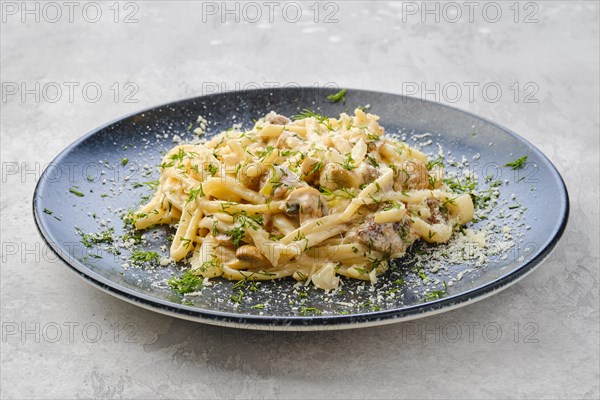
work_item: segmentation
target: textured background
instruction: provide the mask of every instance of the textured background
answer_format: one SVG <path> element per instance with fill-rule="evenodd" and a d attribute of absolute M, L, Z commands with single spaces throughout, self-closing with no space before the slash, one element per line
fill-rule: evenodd
<path fill-rule="evenodd" d="M 431 1 L 429 8 L 439 7 L 439 22 L 424 14 L 421 3 L 383 2 L 332 2 L 320 5 L 319 23 L 315 21 L 313 1 L 304 3 L 301 21 L 293 22 L 295 9 L 276 6 L 272 23 L 264 6 L 261 20 L 251 24 L 255 12 L 239 3 L 240 23 L 231 15 L 222 23 L 219 3 L 205 4 L 204 9 L 218 12 L 208 16 L 199 1 L 119 3 L 119 23 L 112 2 L 96 3 L 103 16 L 94 24 L 96 7 L 78 3 L 71 24 L 66 6 L 61 19 L 53 24 L 57 12 L 38 3 L 40 22 L 34 22 L 35 14 L 22 14 L 21 3 L 3 2 L 1 41 L 2 116 L 1 121 L 2 191 L 1 197 L 2 247 L 1 290 L 1 398 L 216 398 L 220 397 L 439 398 L 599 398 L 599 236 L 598 232 L 599 128 L 599 10 L 597 2 L 563 2 L 497 3 L 503 14 L 494 24 L 495 9 L 478 6 L 470 19 L 464 6 L 461 22 L 453 23 L 453 10 Z M 300 84 L 323 86 L 327 84 L 409 94 L 442 101 L 479 114 L 513 129 L 540 148 L 556 165 L 569 187 L 572 209 L 567 231 L 553 253 L 535 272 L 500 294 L 465 308 L 414 322 L 353 331 L 314 333 L 260 333 L 211 327 L 158 315 L 113 298 L 89 286 L 51 256 L 36 232 L 30 210 L 32 193 L 42 168 L 63 148 L 84 133 L 116 117 L 152 105 L 216 90 Z M 95 103 L 80 90 L 88 82 L 102 89 L 102 97 Z M 495 91 L 481 92 L 485 83 L 503 90 L 497 102 Z M 22 83 L 40 93 L 21 96 Z M 71 99 L 65 82 L 77 83 Z M 477 85 L 471 98 L 467 85 Z M 460 96 L 449 89 L 463 87 Z M 122 23 L 127 14 L 135 23 Z M 56 84 L 64 90 L 57 99 Z M 123 96 L 136 88 L 129 101 Z M 329 24 L 322 20 L 331 13 Z"/>

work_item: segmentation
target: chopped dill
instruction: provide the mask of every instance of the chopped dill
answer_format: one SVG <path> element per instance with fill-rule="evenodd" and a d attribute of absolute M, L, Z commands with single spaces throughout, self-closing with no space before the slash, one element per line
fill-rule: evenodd
<path fill-rule="evenodd" d="M 173 290 L 180 294 L 185 294 L 197 291 L 202 288 L 203 281 L 202 277 L 195 274 L 190 270 L 189 270 L 180 277 L 173 277 L 168 280 L 168 283 Z"/>
<path fill-rule="evenodd" d="M 379 166 L 379 164 L 376 159 L 368 155 L 366 155 L 366 157 L 371 165 L 375 168 L 378 168 Z"/>
<path fill-rule="evenodd" d="M 215 176 L 218 173 L 219 169 L 215 164 L 211 163 L 206 166 L 205 166 L 204 170 L 208 172 L 211 176 Z"/>
<path fill-rule="evenodd" d="M 524 156 L 506 164 L 504 165 L 508 167 L 509 167 L 513 170 L 522 169 L 525 164 L 527 160 L 528 156 Z"/>
<path fill-rule="evenodd" d="M 157 252 L 153 251 L 137 251 L 131 254 L 131 260 L 137 262 L 141 263 L 150 262 L 157 262 L 160 260 L 160 256 Z"/>
<path fill-rule="evenodd" d="M 320 123 L 324 124 L 327 128 L 328 130 L 332 131 L 333 127 L 328 117 L 324 116 L 313 111 L 309 109 L 303 109 L 300 113 L 292 117 L 296 120 L 299 120 L 309 118 L 314 118 Z"/>
<path fill-rule="evenodd" d="M 443 158 L 438 156 L 439 157 L 435 160 L 432 160 L 427 163 L 427 170 L 432 170 L 435 166 L 444 167 Z"/>
<path fill-rule="evenodd" d="M 183 244 L 185 248 L 189 247 L 191 244 L 191 239 L 183 237 L 180 237 L 180 240 Z"/>
<path fill-rule="evenodd" d="M 445 290 L 432 290 L 424 295 L 423 301 L 427 302 L 437 300 L 447 296 L 447 294 Z"/>
<path fill-rule="evenodd" d="M 190 189 L 188 198 L 187 198 L 186 202 L 188 203 L 195 200 L 199 197 L 203 197 L 205 195 L 203 191 L 202 184 L 201 184 L 196 188 Z"/>
<path fill-rule="evenodd" d="M 83 232 L 78 228 L 76 228 L 77 233 L 82 237 L 81 241 L 84 246 L 90 248 L 97 244 L 106 243 L 113 243 L 114 240 L 112 234 L 113 236 L 114 228 L 108 228 L 107 230 L 99 232 L 92 234 L 87 234 Z"/>
<path fill-rule="evenodd" d="M 341 90 L 334 94 L 329 95 L 327 96 L 327 100 L 334 103 L 341 101 L 344 103 L 345 103 L 345 95 L 347 90 L 345 89 L 341 89 Z"/>
<path fill-rule="evenodd" d="M 72 188 L 69 189 L 69 192 L 79 197 L 83 197 L 85 196 L 84 193 L 83 193 L 72 187 Z"/>
<path fill-rule="evenodd" d="M 344 160 L 343 167 L 344 169 L 348 170 L 352 170 L 356 168 L 356 166 L 354 161 L 350 154 L 348 154 Z"/>
<path fill-rule="evenodd" d="M 233 243 L 236 247 L 240 245 L 240 243 L 243 239 L 245 236 L 245 230 L 244 228 L 240 226 L 241 227 L 235 227 L 226 233 L 230 236 Z"/>
<path fill-rule="evenodd" d="M 299 309 L 300 314 L 304 316 L 307 315 L 321 315 L 322 313 L 322 311 L 316 308 L 312 307 L 303 307 Z"/>
<path fill-rule="evenodd" d="M 154 189 L 153 190 L 157 188 L 159 184 L 159 182 L 158 180 L 155 180 L 151 181 L 143 182 L 143 184 L 147 185 L 150 189 Z"/>

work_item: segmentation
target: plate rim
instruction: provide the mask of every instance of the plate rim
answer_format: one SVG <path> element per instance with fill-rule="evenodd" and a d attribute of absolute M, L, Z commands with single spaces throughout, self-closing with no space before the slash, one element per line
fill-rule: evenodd
<path fill-rule="evenodd" d="M 115 124 L 131 117 L 162 108 L 172 107 L 182 103 L 205 100 L 218 96 L 261 92 L 270 94 L 292 90 L 320 91 L 324 89 L 311 87 L 278 87 L 222 92 L 185 98 L 156 105 L 126 114 L 97 127 L 78 138 L 63 149 L 48 163 L 39 178 L 33 193 L 32 209 L 36 227 L 42 238 L 55 255 L 73 271 L 93 286 L 118 298 L 147 309 L 179 318 L 216 325 L 251 329 L 284 330 L 294 331 L 323 329 L 346 329 L 378 325 L 410 320 L 448 311 L 474 303 L 510 286 L 534 270 L 552 251 L 564 233 L 570 215 L 570 202 L 567 187 L 559 171 L 549 158 L 534 145 L 507 127 L 468 111 L 441 103 L 390 92 L 348 88 L 348 92 L 390 95 L 459 112 L 497 127 L 527 145 L 529 151 L 533 152 L 550 166 L 550 173 L 556 178 L 562 190 L 558 194 L 561 198 L 563 207 L 560 214 L 560 221 L 552 235 L 535 257 L 516 269 L 500 276 L 486 284 L 455 295 L 424 303 L 408 306 L 404 308 L 345 315 L 303 316 L 259 315 L 239 314 L 184 305 L 161 299 L 133 290 L 106 278 L 89 269 L 86 265 L 73 258 L 68 259 L 60 249 L 55 248 L 58 244 L 53 243 L 42 219 L 42 213 L 39 203 L 39 193 L 44 187 L 44 178 L 48 171 L 48 166 L 55 164 L 80 144 L 100 131 Z"/>

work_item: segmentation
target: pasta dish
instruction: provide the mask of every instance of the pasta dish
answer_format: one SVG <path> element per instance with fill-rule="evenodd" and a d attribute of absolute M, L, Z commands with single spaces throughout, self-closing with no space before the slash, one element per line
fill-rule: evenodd
<path fill-rule="evenodd" d="M 343 113 L 337 118 L 330 118 L 305 110 L 291 119 L 273 112 L 258 120 L 250 130 L 230 129 L 201 144 L 181 144 L 170 150 L 162 160 L 159 184 L 153 197 L 132 216 L 137 230 L 159 224 L 176 225 L 169 256 L 175 261 L 188 260 L 194 274 L 207 278 L 220 277 L 232 280 L 267 280 L 287 277 L 328 290 L 340 286 L 340 276 L 374 282 L 387 268 L 389 259 L 402 256 L 416 240 L 438 243 L 448 242 L 454 232 L 473 218 L 473 205 L 470 195 L 454 193 L 444 182 L 442 162 L 429 161 L 425 154 L 385 134 L 377 116 L 356 108 L 353 116 Z"/>

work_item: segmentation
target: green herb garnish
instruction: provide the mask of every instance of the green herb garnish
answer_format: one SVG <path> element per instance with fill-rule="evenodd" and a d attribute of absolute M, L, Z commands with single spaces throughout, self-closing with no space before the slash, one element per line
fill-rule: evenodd
<path fill-rule="evenodd" d="M 345 89 L 341 89 L 340 91 L 334 94 L 330 95 L 327 96 L 327 99 L 332 102 L 335 103 L 340 101 L 341 100 L 344 104 L 345 102 L 345 94 L 347 90 Z"/>
<path fill-rule="evenodd" d="M 344 169 L 351 170 L 356 168 L 355 163 L 352 157 L 351 158 L 351 154 L 348 154 L 344 160 L 343 167 Z"/>
<path fill-rule="evenodd" d="M 150 189 L 154 189 L 153 190 L 157 188 L 159 184 L 159 182 L 158 180 L 155 180 L 151 181 L 143 182 L 143 184 L 147 185 Z"/>
<path fill-rule="evenodd" d="M 69 191 L 71 193 L 79 197 L 84 197 L 85 195 L 81 192 L 74 188 L 70 188 Z"/>
<path fill-rule="evenodd" d="M 424 297 L 424 301 L 431 301 L 440 299 L 447 296 L 447 294 L 445 290 L 433 290 L 433 291 L 426 293 Z"/>
<path fill-rule="evenodd" d="M 160 260 L 160 256 L 157 252 L 151 251 L 137 251 L 131 254 L 131 260 L 144 263 L 145 262 L 150 262 L 154 261 L 157 262 Z"/>
<path fill-rule="evenodd" d="M 245 236 L 245 229 L 240 226 L 241 227 L 235 227 L 230 230 L 230 231 L 226 233 L 230 236 L 233 243 L 236 247 L 240 245 L 240 243 L 243 239 Z"/>
<path fill-rule="evenodd" d="M 322 168 L 323 164 L 323 162 L 322 161 L 318 161 L 318 162 L 314 164 L 310 170 L 306 175 L 311 175 L 317 172 Z"/>
<path fill-rule="evenodd" d="M 528 156 L 524 156 L 506 164 L 504 165 L 508 167 L 510 166 L 512 170 L 522 169 L 525 164 L 527 160 Z"/>
<path fill-rule="evenodd" d="M 82 237 L 81 241 L 84 246 L 89 248 L 95 245 L 103 243 L 113 243 L 114 240 L 112 235 L 115 229 L 111 228 L 107 229 L 107 230 L 92 234 L 87 234 L 83 232 L 78 228 L 76 228 L 77 233 Z"/>
<path fill-rule="evenodd" d="M 432 170 L 435 166 L 444 167 L 443 160 L 443 158 L 442 157 L 438 157 L 436 160 L 432 160 L 427 163 L 427 170 Z"/>
<path fill-rule="evenodd" d="M 202 276 L 195 275 L 191 270 L 186 272 L 179 278 L 173 277 L 167 281 L 171 288 L 180 294 L 185 294 L 197 291 L 202 288 L 203 280 Z"/>
<path fill-rule="evenodd" d="M 211 163 L 206 166 L 205 166 L 204 170 L 208 172 L 211 176 L 215 176 L 218 173 L 219 169 L 216 165 Z"/>
<path fill-rule="evenodd" d="M 366 157 L 368 160 L 369 164 L 371 164 L 374 168 L 378 168 L 379 166 L 379 164 L 376 159 L 368 155 L 366 155 Z"/>
<path fill-rule="evenodd" d="M 190 189 L 188 199 L 185 201 L 188 202 L 188 203 L 195 200 L 200 196 L 200 197 L 204 196 L 204 193 L 202 188 L 202 184 L 201 184 L 196 188 Z"/>
<path fill-rule="evenodd" d="M 332 132 L 333 128 L 330 121 L 328 117 L 324 116 L 313 111 L 308 109 L 303 109 L 301 112 L 293 117 L 295 120 L 299 120 L 313 117 L 313 118 L 317 119 L 317 121 L 323 124 Z"/>
<path fill-rule="evenodd" d="M 444 179 L 443 182 L 448 185 L 449 188 L 455 192 L 460 193 L 471 193 L 477 186 L 477 181 L 470 176 L 466 176 L 463 180 L 457 177 Z"/>
<path fill-rule="evenodd" d="M 301 315 L 307 315 L 311 314 L 314 315 L 318 315 L 322 314 L 322 311 L 316 308 L 312 307 L 301 307 L 299 311 Z"/>
<path fill-rule="evenodd" d="M 187 248 L 191 245 L 192 240 L 188 238 L 182 237 L 180 237 L 180 242 L 182 242 L 184 247 Z"/>

